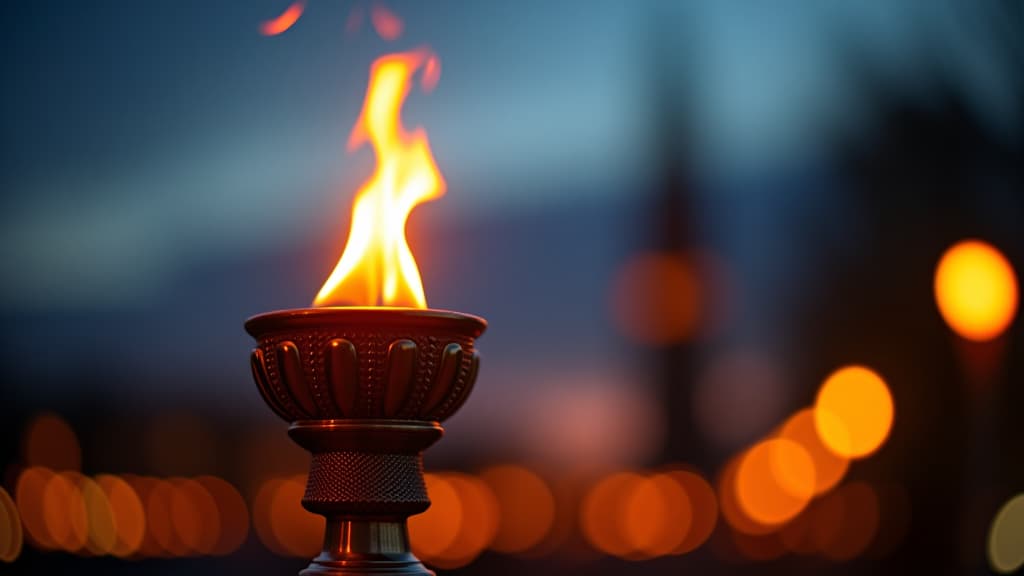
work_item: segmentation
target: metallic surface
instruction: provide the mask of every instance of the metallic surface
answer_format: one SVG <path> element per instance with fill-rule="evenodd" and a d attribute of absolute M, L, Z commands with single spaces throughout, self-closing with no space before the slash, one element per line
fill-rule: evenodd
<path fill-rule="evenodd" d="M 289 436 L 314 456 L 302 506 L 327 518 L 323 551 L 302 574 L 373 575 L 433 575 L 410 552 L 406 522 L 409 516 L 423 512 L 430 504 L 423 479 L 422 452 L 444 435 L 440 422 L 456 412 L 468 396 L 476 379 L 479 361 L 473 342 L 487 326 L 483 319 L 454 312 L 390 308 L 319 308 L 279 311 L 256 316 L 246 321 L 246 329 L 258 342 L 249 359 L 256 384 L 269 407 L 290 425 Z"/>

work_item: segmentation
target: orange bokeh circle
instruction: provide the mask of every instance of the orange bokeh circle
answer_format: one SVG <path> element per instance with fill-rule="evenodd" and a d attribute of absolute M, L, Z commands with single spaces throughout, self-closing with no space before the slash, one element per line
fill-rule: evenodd
<path fill-rule="evenodd" d="M 939 310 L 946 323 L 959 335 L 972 341 L 988 341 L 1001 335 L 1013 320 L 1017 312 L 1019 296 L 1017 279 L 1011 264 L 1001 252 L 990 244 L 977 240 L 965 240 L 954 245 L 943 254 L 937 266 L 934 281 L 934 293 Z"/>

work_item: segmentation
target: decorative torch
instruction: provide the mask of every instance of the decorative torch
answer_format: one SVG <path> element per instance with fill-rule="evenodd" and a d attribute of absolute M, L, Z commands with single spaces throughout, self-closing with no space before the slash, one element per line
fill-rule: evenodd
<path fill-rule="evenodd" d="M 487 327 L 483 319 L 465 314 L 427 309 L 417 265 L 404 236 L 405 223 L 414 205 L 443 195 L 445 186 L 422 128 L 408 134 L 401 125 L 400 111 L 417 71 L 426 90 L 438 80 L 439 64 L 435 55 L 424 49 L 381 57 L 374 63 L 363 109 L 349 141 L 350 150 L 369 141 L 376 154 L 376 169 L 357 194 L 347 244 L 338 264 L 309 308 L 265 313 L 249 319 L 244 327 L 258 342 L 250 357 L 253 374 L 261 395 L 274 412 L 290 423 L 289 436 L 313 455 L 303 506 L 327 519 L 323 550 L 301 574 L 374 575 L 433 575 L 410 551 L 406 519 L 430 507 L 423 476 L 422 452 L 444 434 L 440 424 L 463 405 L 475 382 L 479 361 L 473 342 Z"/>

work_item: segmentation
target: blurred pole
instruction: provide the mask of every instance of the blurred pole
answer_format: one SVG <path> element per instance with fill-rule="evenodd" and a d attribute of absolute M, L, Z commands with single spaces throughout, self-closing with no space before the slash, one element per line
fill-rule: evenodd
<path fill-rule="evenodd" d="M 651 12 L 650 57 L 646 58 L 651 86 L 651 133 L 654 146 L 654 194 L 650 204 L 645 244 L 655 251 L 682 255 L 693 246 L 698 235 L 695 223 L 693 203 L 694 188 L 689 156 L 690 131 L 687 120 L 692 108 L 688 91 L 688 69 L 692 56 L 691 23 L 669 3 L 661 3 Z M 655 351 L 656 380 L 664 401 L 666 436 L 661 456 L 662 462 L 684 462 L 703 465 L 705 461 L 692 416 L 692 404 L 695 357 L 692 341 L 683 341 L 666 345 Z"/>

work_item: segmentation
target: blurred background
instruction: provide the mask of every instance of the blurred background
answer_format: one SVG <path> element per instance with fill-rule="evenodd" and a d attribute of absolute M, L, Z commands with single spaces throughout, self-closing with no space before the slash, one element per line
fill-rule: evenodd
<path fill-rule="evenodd" d="M 0 295 L 0 573 L 296 573 L 317 552 L 322 522 L 299 507 L 309 456 L 291 442 L 250 379 L 244 319 L 264 311 L 308 306 L 344 248 L 354 192 L 374 168 L 371 150 L 345 151 L 375 57 L 429 44 L 444 67 L 436 91 L 412 93 L 402 115 L 407 126 L 424 126 L 449 189 L 442 199 L 415 208 L 407 229 L 431 307 L 479 314 L 491 324 L 480 343 L 484 367 L 473 395 L 426 458 L 433 508 L 411 524 L 416 550 L 432 567 L 452 574 L 746 574 L 1012 574 L 1024 563 L 1024 346 L 1017 306 L 1024 251 L 1024 4 L 1017 2 L 542 2 L 259 0 L 241 3 L 35 0 L 4 6 L 0 244 L 4 264 Z"/>

